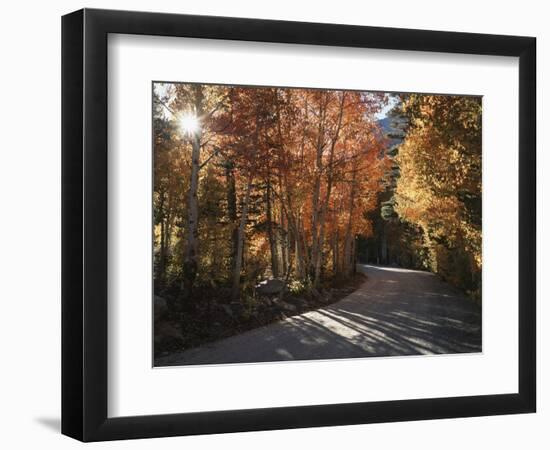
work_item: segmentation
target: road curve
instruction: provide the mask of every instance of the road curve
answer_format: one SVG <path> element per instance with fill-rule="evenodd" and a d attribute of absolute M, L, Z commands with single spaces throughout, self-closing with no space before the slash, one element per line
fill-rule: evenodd
<path fill-rule="evenodd" d="M 359 265 L 357 269 L 366 273 L 367 279 L 361 287 L 348 296 L 334 304 L 203 346 L 159 358 L 155 362 L 155 366 L 166 366 L 258 362 L 387 356 L 431 354 L 468 353 L 481 352 L 481 309 L 458 291 L 429 272 L 370 265 Z"/>

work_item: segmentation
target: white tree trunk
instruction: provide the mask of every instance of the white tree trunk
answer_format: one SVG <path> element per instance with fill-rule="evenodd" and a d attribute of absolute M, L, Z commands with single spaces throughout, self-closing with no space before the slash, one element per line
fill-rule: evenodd
<path fill-rule="evenodd" d="M 194 136 L 192 143 L 192 163 L 190 185 L 188 193 L 188 203 L 187 207 L 188 211 L 187 228 L 187 241 L 185 249 L 184 264 L 184 276 L 187 283 L 186 289 L 190 289 L 196 277 L 198 270 L 198 217 L 199 213 L 198 204 L 198 188 L 199 174 L 200 152 L 200 145 L 199 136 Z"/>
<path fill-rule="evenodd" d="M 247 223 L 248 210 L 252 185 L 252 177 L 250 177 L 248 181 L 244 200 L 241 215 L 238 231 L 237 252 L 233 276 L 232 293 L 232 300 L 237 300 L 240 295 L 240 275 L 242 266 L 244 243 L 246 223 Z"/>
<path fill-rule="evenodd" d="M 191 137 L 192 151 L 190 184 L 188 194 L 188 203 L 187 207 L 188 211 L 187 224 L 187 239 L 184 256 L 184 288 L 189 295 L 198 272 L 198 218 L 199 214 L 198 199 L 198 191 L 200 164 L 201 140 L 201 133 L 199 129 Z M 195 114 L 198 116 L 202 115 L 203 109 L 203 96 L 202 87 L 197 85 L 195 89 Z"/>

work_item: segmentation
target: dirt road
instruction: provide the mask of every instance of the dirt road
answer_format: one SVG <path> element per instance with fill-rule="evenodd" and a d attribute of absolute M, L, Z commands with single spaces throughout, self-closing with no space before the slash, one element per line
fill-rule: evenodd
<path fill-rule="evenodd" d="M 431 273 L 391 267 L 361 265 L 357 268 L 367 274 L 368 279 L 358 290 L 332 305 L 210 344 L 160 358 L 155 361 L 155 366 L 161 366 L 302 360 L 404 355 L 481 352 L 481 309 L 458 291 Z"/>

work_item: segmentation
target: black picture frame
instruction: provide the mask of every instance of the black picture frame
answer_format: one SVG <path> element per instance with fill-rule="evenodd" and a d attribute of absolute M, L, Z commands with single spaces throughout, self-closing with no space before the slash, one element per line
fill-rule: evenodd
<path fill-rule="evenodd" d="M 536 404 L 536 86 L 536 38 L 525 37 L 264 20 L 85 9 L 62 17 L 62 433 L 83 441 L 91 441 L 341 425 L 535 412 Z M 107 414 L 108 385 L 107 378 L 107 108 L 107 38 L 109 33 L 336 46 L 519 57 L 519 287 L 518 296 L 519 318 L 519 384 L 517 393 L 460 397 L 303 406 L 109 418 Z"/>

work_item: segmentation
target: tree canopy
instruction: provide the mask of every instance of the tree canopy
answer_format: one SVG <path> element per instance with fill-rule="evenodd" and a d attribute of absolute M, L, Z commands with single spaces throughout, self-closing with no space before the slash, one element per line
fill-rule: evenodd
<path fill-rule="evenodd" d="M 387 140 L 379 125 L 377 115 L 388 101 L 385 94 L 351 91 L 243 87 L 157 83 L 153 94 L 154 144 L 154 209 L 155 291 L 183 302 L 196 302 L 198 289 L 206 287 L 228 288 L 232 299 L 244 299 L 253 294 L 253 287 L 262 279 L 273 277 L 297 284 L 314 292 L 335 277 L 348 276 L 354 272 L 357 235 L 371 235 L 373 226 L 367 213 L 377 209 L 377 193 L 383 189 L 389 161 L 384 150 Z"/>
<path fill-rule="evenodd" d="M 254 286 L 263 279 L 277 278 L 315 294 L 334 279 L 348 277 L 353 273 L 357 255 L 366 260 L 429 269 L 479 298 L 481 286 L 481 105 L 480 97 L 415 94 L 387 94 L 356 91 L 227 86 L 177 83 L 155 83 L 153 95 L 154 167 L 154 223 L 155 291 L 180 303 L 195 302 L 204 289 L 219 289 L 225 297 L 240 301 L 254 295 Z"/>

